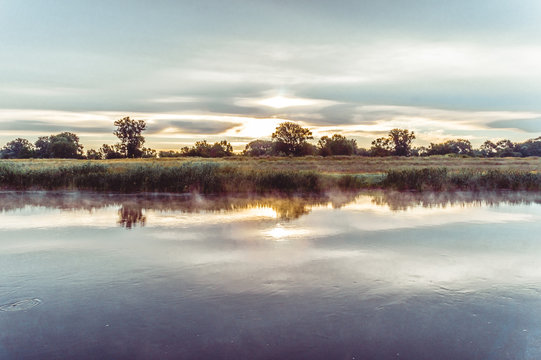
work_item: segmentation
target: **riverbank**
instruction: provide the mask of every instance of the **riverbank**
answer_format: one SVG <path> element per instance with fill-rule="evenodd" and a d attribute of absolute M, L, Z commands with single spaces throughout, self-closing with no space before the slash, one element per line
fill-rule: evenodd
<path fill-rule="evenodd" d="M 212 193 L 267 193 L 271 192 L 290 193 L 318 193 L 335 190 L 356 190 L 370 188 L 425 191 L 482 190 L 541 190 L 541 162 L 539 158 L 484 159 L 435 157 L 423 158 L 364 158 L 360 157 L 256 158 L 235 157 L 227 159 L 197 159 L 189 158 L 173 159 L 94 161 L 72 160 L 48 160 L 0 161 L 0 188 L 23 190 L 33 189 L 56 190 L 64 189 L 112 192 L 169 192 L 178 193 L 189 192 Z"/>

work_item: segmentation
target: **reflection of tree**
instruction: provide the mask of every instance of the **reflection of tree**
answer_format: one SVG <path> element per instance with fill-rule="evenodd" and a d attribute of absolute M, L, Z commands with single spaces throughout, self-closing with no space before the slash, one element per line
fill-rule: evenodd
<path fill-rule="evenodd" d="M 138 206 L 132 206 L 123 204 L 118 211 L 119 218 L 117 222 L 120 226 L 130 229 L 135 226 L 140 225 L 141 227 L 145 226 L 146 221 L 146 217 L 143 213 L 143 209 Z"/>
<path fill-rule="evenodd" d="M 146 226 L 145 210 L 164 211 L 173 211 L 187 213 L 237 212 L 254 208 L 272 208 L 280 220 L 293 220 L 309 213 L 317 206 L 329 206 L 339 208 L 352 202 L 361 194 L 370 196 L 373 204 L 380 206 L 387 206 L 392 210 L 404 210 L 413 207 L 479 206 L 484 205 L 541 203 L 541 192 L 446 192 L 424 193 L 388 191 L 373 191 L 365 193 L 337 193 L 321 196 L 290 196 L 286 197 L 274 196 L 201 196 L 194 194 L 139 194 L 135 195 L 86 193 L 82 192 L 61 192 L 32 191 L 18 192 L 0 192 L 0 211 L 11 211 L 30 206 L 35 206 L 66 210 L 93 210 L 111 206 L 119 206 L 117 223 L 124 228 L 130 229 L 136 226 Z"/>
<path fill-rule="evenodd" d="M 483 205 L 496 206 L 500 204 L 522 204 L 541 203 L 541 194 L 529 192 L 516 192 L 510 191 L 490 192 L 413 192 L 384 191 L 372 194 L 372 201 L 375 205 L 382 206 L 387 206 L 393 211 L 407 210 L 408 208 L 421 206 L 426 208 L 456 206 L 481 206 Z"/>
<path fill-rule="evenodd" d="M 280 219 L 287 220 L 296 219 L 306 214 L 310 213 L 312 204 L 310 204 L 306 201 L 300 201 L 297 199 L 281 199 L 270 202 L 266 205 L 272 208 L 277 214 Z"/>

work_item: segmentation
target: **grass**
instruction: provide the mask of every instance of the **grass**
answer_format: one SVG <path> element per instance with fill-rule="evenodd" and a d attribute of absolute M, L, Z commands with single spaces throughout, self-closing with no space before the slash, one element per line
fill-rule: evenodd
<path fill-rule="evenodd" d="M 158 164 L 166 167 L 177 166 L 187 163 L 199 162 L 212 163 L 223 165 L 230 165 L 243 170 L 296 171 L 312 171 L 322 174 L 380 174 L 390 170 L 394 170 L 403 168 L 414 169 L 444 167 L 450 170 L 475 169 L 481 170 L 500 169 L 532 171 L 541 171 L 541 158 L 534 157 L 524 158 L 466 158 L 442 156 L 420 157 L 388 157 L 378 158 L 374 157 L 344 156 L 320 157 L 316 156 L 298 157 L 250 157 L 235 156 L 223 158 L 174 158 L 152 159 L 123 159 L 95 161 L 89 163 L 104 164 L 120 170 L 135 164 L 145 165 L 150 164 Z M 59 159 L 36 159 L 34 160 L 0 160 L 0 164 L 5 163 L 18 164 L 27 168 L 34 168 L 55 167 L 81 164 L 85 160 Z"/>
<path fill-rule="evenodd" d="M 119 167 L 108 164 L 87 162 L 76 164 L 69 163 L 54 167 L 50 166 L 42 167 L 26 167 L 19 164 L 0 163 L 0 187 L 7 189 L 15 189 L 19 190 L 38 189 L 52 190 L 63 189 L 71 189 L 116 192 L 168 192 L 179 193 L 184 192 L 217 193 L 250 192 L 260 193 L 265 192 L 282 192 L 286 193 L 297 192 L 316 193 L 321 191 L 321 177 L 314 172 L 274 171 L 260 171 L 240 169 L 233 166 L 208 162 L 189 162 L 174 166 L 164 166 L 158 163 L 129 163 Z"/>
<path fill-rule="evenodd" d="M 402 190 L 430 191 L 453 190 L 541 190 L 541 162 L 539 158 L 505 159 L 448 158 L 439 156 L 426 158 L 371 158 L 351 157 L 261 158 L 236 157 L 225 159 L 149 159 L 97 161 L 65 160 L 0 160 L 0 189 L 85 190 L 128 193 L 139 192 L 170 192 L 174 193 L 195 192 L 210 194 L 237 193 L 319 193 L 331 190 L 356 190 L 364 188 L 378 188 Z"/>
<path fill-rule="evenodd" d="M 506 190 L 520 190 L 537 191 L 541 190 L 541 174 L 536 172 L 520 170 L 498 169 L 483 170 L 475 169 L 469 169 L 450 171 L 445 167 L 435 168 L 412 169 L 392 170 L 388 171 L 386 176 L 382 183 L 382 187 L 400 190 L 433 191 L 445 191 L 466 190 L 475 191 Z"/>

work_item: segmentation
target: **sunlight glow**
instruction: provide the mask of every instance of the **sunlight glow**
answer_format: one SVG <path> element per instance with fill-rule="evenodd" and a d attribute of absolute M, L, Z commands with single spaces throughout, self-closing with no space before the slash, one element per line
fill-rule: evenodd
<path fill-rule="evenodd" d="M 265 235 L 272 238 L 277 241 L 286 241 L 292 238 L 296 238 L 303 237 L 309 234 L 309 232 L 307 229 L 303 229 L 295 228 L 297 229 L 289 228 L 284 228 L 280 223 L 274 227 L 264 232 Z"/>
<path fill-rule="evenodd" d="M 288 107 L 301 106 L 305 106 L 316 105 L 317 101 L 315 100 L 299 98 L 290 98 L 282 96 L 276 96 L 274 97 L 265 99 L 257 102 L 258 104 L 275 108 L 279 109 Z"/>

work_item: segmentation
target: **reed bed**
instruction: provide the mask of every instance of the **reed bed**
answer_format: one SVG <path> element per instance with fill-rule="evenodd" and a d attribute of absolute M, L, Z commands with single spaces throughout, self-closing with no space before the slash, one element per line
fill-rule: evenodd
<path fill-rule="evenodd" d="M 0 188 L 7 189 L 26 190 L 33 189 L 56 190 L 60 189 L 104 191 L 129 193 L 136 192 L 165 192 L 180 193 L 184 192 L 217 193 L 239 193 L 252 192 L 256 193 L 271 192 L 293 193 L 291 192 L 318 193 L 323 190 L 322 185 L 331 186 L 331 180 L 324 181 L 322 175 L 309 171 L 284 171 L 247 170 L 224 164 L 208 162 L 195 162 L 172 166 L 164 166 L 157 163 L 134 163 L 119 167 L 108 164 L 90 163 L 61 165 L 57 167 L 42 167 L 30 168 L 14 163 L 0 164 Z M 336 181 L 336 187 L 343 180 L 340 176 Z"/>
<path fill-rule="evenodd" d="M 541 174 L 536 171 L 519 169 L 489 169 L 467 168 L 459 170 L 454 168 L 436 167 L 391 169 L 380 173 L 329 173 L 311 170 L 293 170 L 288 167 L 281 169 L 239 166 L 235 163 L 203 161 L 171 163 L 153 162 L 80 162 L 59 163 L 47 166 L 29 166 L 23 162 L 0 162 L 0 188 L 20 190 L 88 190 L 106 192 L 134 193 L 139 192 L 169 192 L 174 193 L 197 192 L 207 194 L 242 193 L 319 193 L 336 190 L 356 190 L 370 188 L 423 191 L 484 190 L 522 190 L 537 191 L 541 190 Z"/>
<path fill-rule="evenodd" d="M 381 185 L 385 188 L 400 190 L 431 191 L 450 191 L 461 190 L 480 191 L 503 190 L 516 190 L 537 191 L 541 190 L 541 174 L 533 171 L 498 169 L 483 170 L 469 169 L 450 171 L 446 168 L 426 168 L 422 169 L 408 169 L 392 170 L 388 171 Z"/>

